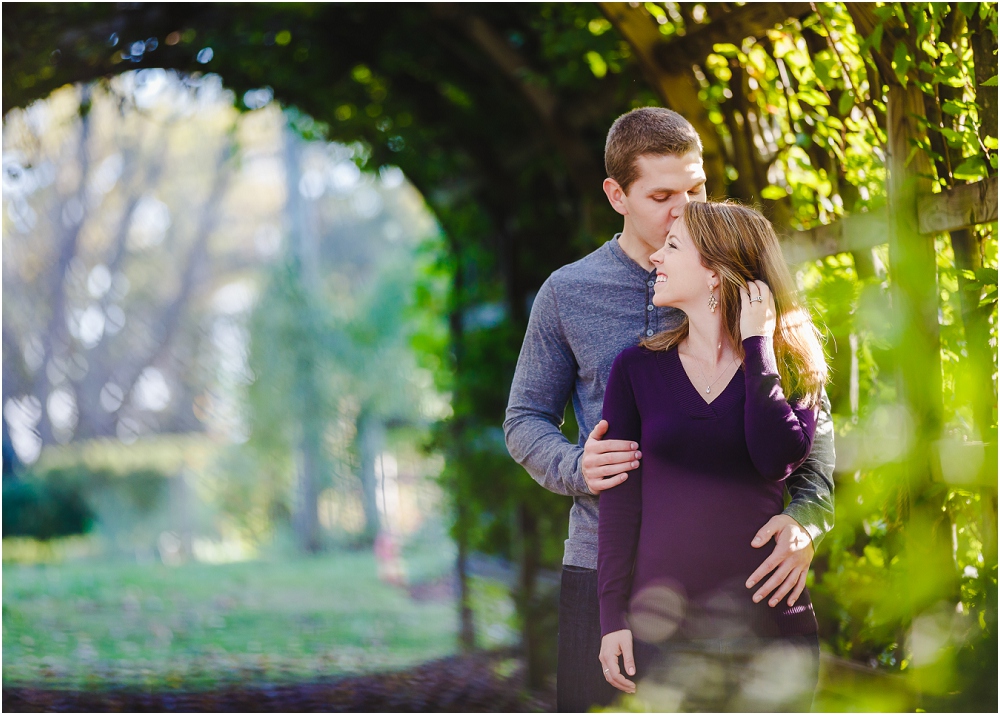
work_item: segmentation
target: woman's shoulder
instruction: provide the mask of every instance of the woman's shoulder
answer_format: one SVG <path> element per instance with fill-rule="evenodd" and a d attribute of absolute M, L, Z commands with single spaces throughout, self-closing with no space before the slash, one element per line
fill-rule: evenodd
<path fill-rule="evenodd" d="M 630 371 L 647 369 L 655 365 L 656 360 L 658 355 L 665 355 L 666 351 L 658 351 L 650 349 L 641 345 L 637 345 L 623 350 L 616 358 L 614 362 L 613 367 Z"/>

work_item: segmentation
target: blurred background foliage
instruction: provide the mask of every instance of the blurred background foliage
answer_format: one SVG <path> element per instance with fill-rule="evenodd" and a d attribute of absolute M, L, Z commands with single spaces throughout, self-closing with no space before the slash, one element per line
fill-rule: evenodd
<path fill-rule="evenodd" d="M 534 291 L 551 271 L 602 244 L 621 226 L 601 193 L 603 137 L 614 118 L 636 105 L 663 104 L 683 112 L 702 134 L 711 195 L 757 203 L 777 225 L 801 290 L 826 337 L 837 438 L 837 528 L 821 543 L 810 578 L 825 652 L 819 710 L 992 709 L 996 703 L 996 324 L 997 14 L 993 3 L 677 3 L 485 5 L 177 5 L 5 5 L 3 311 L 5 655 L 24 659 L 22 680 L 54 667 L 76 672 L 138 656 L 107 646 L 40 645 L 25 604 L 53 583 L 16 564 L 77 554 L 165 564 L 197 581 L 209 563 L 257 558 L 260 572 L 281 579 L 294 551 L 315 554 L 346 580 L 370 568 L 372 592 L 441 582 L 459 617 L 426 616 L 446 632 L 427 653 L 507 642 L 518 629 L 529 686 L 542 686 L 554 668 L 556 588 L 569 503 L 540 489 L 507 455 L 499 425 Z M 894 195 L 889 166 L 902 166 L 926 195 L 993 183 L 972 214 L 988 218 L 897 240 L 933 242 L 934 265 L 913 279 L 889 242 Z M 911 319 L 904 289 L 914 282 L 932 296 L 935 325 L 931 408 L 920 408 L 908 382 Z M 918 89 L 903 162 L 893 163 L 892 95 Z M 300 646 L 250 636 L 204 650 L 237 658 L 255 650 L 283 657 Z M 287 672 L 338 671 L 331 651 L 303 646 L 307 658 Z M 355 614 L 358 648 L 373 647 L 370 620 Z M 202 651 L 159 635 L 160 654 Z M 224 579 L 257 578 L 249 564 L 230 564 Z M 191 678 L 180 657 L 156 672 Z M 172 632 L 185 630 L 182 609 L 169 606 Z M 206 593 L 201 634 L 215 606 Z M 141 577 L 129 567 L 106 579 Z M 577 438 L 571 410 L 563 430 Z"/>

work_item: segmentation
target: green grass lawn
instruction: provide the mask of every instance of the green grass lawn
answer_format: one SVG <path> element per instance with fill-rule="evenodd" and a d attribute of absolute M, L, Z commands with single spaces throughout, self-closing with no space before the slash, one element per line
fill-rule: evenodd
<path fill-rule="evenodd" d="M 457 616 L 453 597 L 434 589 L 417 601 L 406 588 L 384 584 L 377 578 L 375 561 L 370 551 L 346 551 L 321 555 L 217 565 L 190 563 L 175 567 L 104 561 L 92 559 L 45 565 L 3 564 L 3 685 L 27 684 L 78 687 L 123 684 L 193 688 L 235 681 L 267 682 L 398 669 L 456 652 Z M 487 647 L 512 642 L 512 606 L 504 589 L 491 581 L 473 580 L 480 645 Z M 451 560 L 438 549 L 411 553 L 406 560 L 412 581 L 445 577 Z"/>

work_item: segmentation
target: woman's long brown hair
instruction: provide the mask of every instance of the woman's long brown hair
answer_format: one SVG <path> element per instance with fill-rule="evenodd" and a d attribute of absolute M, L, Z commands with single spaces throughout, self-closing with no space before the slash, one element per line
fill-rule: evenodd
<path fill-rule="evenodd" d="M 740 328 L 741 290 L 751 280 L 761 280 L 768 285 L 774 298 L 776 311 L 776 325 L 773 342 L 782 385 L 786 395 L 810 406 L 818 405 L 827 379 L 827 366 L 818 333 L 805 309 L 799 303 L 793 281 L 780 249 L 777 237 L 770 222 L 756 210 L 729 202 L 712 203 L 693 202 L 687 205 L 681 218 L 700 256 L 702 265 L 716 272 L 720 280 L 718 300 L 723 319 L 723 328 L 740 360 L 744 359 Z M 664 351 L 673 348 L 688 335 L 688 320 L 686 316 L 679 326 L 643 340 L 641 344 L 651 350 Z"/>

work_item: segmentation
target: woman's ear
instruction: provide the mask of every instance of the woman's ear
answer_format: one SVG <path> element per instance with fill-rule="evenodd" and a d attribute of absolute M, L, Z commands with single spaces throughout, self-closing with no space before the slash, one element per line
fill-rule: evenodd
<path fill-rule="evenodd" d="M 709 290 L 713 291 L 718 288 L 720 284 L 720 280 L 716 272 L 709 270 L 707 277 L 708 286 Z"/>

